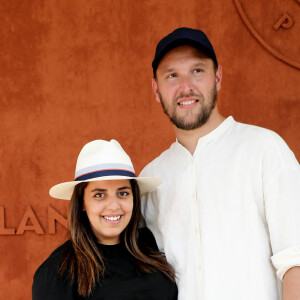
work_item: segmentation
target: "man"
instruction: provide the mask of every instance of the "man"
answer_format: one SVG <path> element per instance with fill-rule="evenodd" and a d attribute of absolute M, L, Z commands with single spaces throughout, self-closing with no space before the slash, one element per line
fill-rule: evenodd
<path fill-rule="evenodd" d="M 145 167 L 140 176 L 157 176 L 163 178 L 163 184 L 155 191 L 148 194 L 144 202 L 143 212 L 148 226 L 153 232 L 160 248 L 165 251 L 168 261 L 175 267 L 178 279 L 179 299 L 208 300 L 255 300 L 300 299 L 300 191 L 300 172 L 299 165 L 292 152 L 281 138 L 274 132 L 254 126 L 238 123 L 231 117 L 226 119 L 219 113 L 217 103 L 217 92 L 221 89 L 222 70 L 218 63 L 214 50 L 206 35 L 201 31 L 188 28 L 179 28 L 161 40 L 157 46 L 155 56 L 152 64 L 154 75 L 152 84 L 156 100 L 161 103 L 164 111 L 172 121 L 177 139 L 170 148 Z M 283 280 L 283 297 L 281 294 Z"/>

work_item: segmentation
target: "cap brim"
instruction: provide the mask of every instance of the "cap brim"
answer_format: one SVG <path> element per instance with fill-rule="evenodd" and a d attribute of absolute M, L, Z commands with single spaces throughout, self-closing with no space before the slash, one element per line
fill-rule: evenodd
<path fill-rule="evenodd" d="M 114 180 L 122 180 L 127 179 L 132 180 L 132 179 L 136 180 L 139 186 L 140 192 L 142 194 L 149 192 L 153 190 L 160 185 L 162 181 L 161 178 L 155 177 L 137 177 L 117 176 L 104 176 L 100 177 L 97 177 L 92 179 L 81 181 L 73 181 L 61 183 L 54 186 L 49 190 L 49 193 L 51 197 L 64 200 L 70 200 L 72 196 L 75 186 L 80 183 L 85 182 L 95 181 Z"/>

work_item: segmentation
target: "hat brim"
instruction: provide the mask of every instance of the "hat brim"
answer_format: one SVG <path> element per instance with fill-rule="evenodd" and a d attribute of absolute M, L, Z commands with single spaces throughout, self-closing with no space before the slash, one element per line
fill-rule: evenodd
<path fill-rule="evenodd" d="M 98 181 L 111 180 L 122 180 L 126 179 L 133 180 L 133 179 L 137 181 L 141 194 L 149 192 L 155 189 L 160 185 L 162 181 L 161 178 L 155 177 L 143 177 L 111 176 L 104 176 L 100 177 L 96 177 L 88 180 L 78 181 L 73 181 L 61 183 L 54 186 L 48 191 L 51 197 L 64 200 L 71 200 L 74 189 L 77 184 L 84 182 Z"/>

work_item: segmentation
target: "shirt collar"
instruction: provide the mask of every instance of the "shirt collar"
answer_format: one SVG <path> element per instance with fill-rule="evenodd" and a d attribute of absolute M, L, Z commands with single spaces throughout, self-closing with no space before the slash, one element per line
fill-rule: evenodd
<path fill-rule="evenodd" d="M 215 139 L 222 135 L 227 129 L 233 125 L 235 121 L 234 120 L 232 116 L 230 116 L 224 120 L 219 126 L 207 134 L 199 138 L 198 142 L 198 146 L 200 144 L 206 143 L 211 140 Z"/>
<path fill-rule="evenodd" d="M 207 134 L 199 138 L 196 150 L 197 150 L 198 146 L 201 145 L 205 144 L 210 141 L 217 138 L 223 134 L 228 128 L 232 126 L 235 122 L 234 118 L 231 116 L 229 116 L 216 128 Z M 185 149 L 186 150 L 178 141 L 177 137 L 176 139 L 176 143 L 175 141 L 174 146 Z"/>

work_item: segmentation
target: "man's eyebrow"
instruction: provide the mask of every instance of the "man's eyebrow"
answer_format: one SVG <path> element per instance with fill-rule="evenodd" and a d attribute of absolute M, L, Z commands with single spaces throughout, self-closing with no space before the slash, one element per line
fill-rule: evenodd
<path fill-rule="evenodd" d="M 206 63 L 201 61 L 202 62 L 198 62 L 193 65 L 193 67 L 202 66 L 206 66 L 207 64 Z"/>
<path fill-rule="evenodd" d="M 169 73 L 174 71 L 174 68 L 166 68 L 162 70 L 162 73 Z"/>
<path fill-rule="evenodd" d="M 206 62 L 199 61 L 201 62 L 196 62 L 196 63 L 191 66 L 193 67 L 203 67 L 207 66 Z M 176 72 L 176 69 L 174 68 L 168 68 L 168 67 L 164 69 L 163 68 L 161 72 L 164 73 L 169 73 Z"/>

